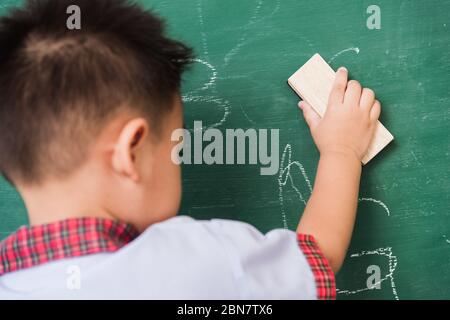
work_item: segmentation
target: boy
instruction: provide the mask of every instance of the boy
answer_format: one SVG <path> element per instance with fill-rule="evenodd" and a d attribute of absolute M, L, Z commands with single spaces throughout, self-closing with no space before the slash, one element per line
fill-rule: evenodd
<path fill-rule="evenodd" d="M 296 231 L 274 230 L 264 235 L 245 223 L 220 220 L 196 221 L 188 217 L 176 217 L 181 197 L 180 168 L 171 161 L 171 133 L 182 126 L 182 108 L 179 91 L 181 75 L 192 59 L 191 49 L 178 42 L 165 37 L 162 22 L 150 13 L 123 0 L 29 0 L 23 8 L 11 12 L 0 20 L 0 171 L 19 189 L 28 210 L 30 226 L 21 228 L 0 244 L 0 298 L 59 298 L 247 299 L 278 298 L 296 299 L 335 298 L 334 274 L 342 265 L 354 226 L 362 158 L 367 149 L 380 113 L 380 106 L 371 90 L 362 88 L 357 81 L 347 82 L 347 72 L 343 67 L 338 71 L 326 114 L 321 120 L 305 102 L 299 104 L 321 155 L 313 192 Z M 79 30 L 67 30 L 67 8 L 74 4 L 81 8 L 83 27 Z"/>

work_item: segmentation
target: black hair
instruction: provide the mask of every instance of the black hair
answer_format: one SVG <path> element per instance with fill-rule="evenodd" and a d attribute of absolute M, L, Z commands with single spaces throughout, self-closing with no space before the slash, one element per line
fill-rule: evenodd
<path fill-rule="evenodd" d="M 61 175 L 66 174 L 81 164 L 85 158 L 89 144 L 109 119 L 126 107 L 135 109 L 147 117 L 155 131 L 162 119 L 172 108 L 175 96 L 179 91 L 182 74 L 193 58 L 192 50 L 185 45 L 166 36 L 164 22 L 152 12 L 144 9 L 136 3 L 125 0 L 28 0 L 22 7 L 13 9 L 0 19 L 0 171 L 11 180 L 26 183 L 38 183 L 48 174 Z M 76 5 L 80 9 L 81 29 L 68 29 L 68 6 Z"/>

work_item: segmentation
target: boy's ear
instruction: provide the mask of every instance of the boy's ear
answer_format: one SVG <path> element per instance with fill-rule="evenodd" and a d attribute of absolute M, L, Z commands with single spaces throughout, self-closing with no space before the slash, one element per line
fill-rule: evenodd
<path fill-rule="evenodd" d="M 140 118 L 136 118 L 127 122 L 119 134 L 119 136 L 113 150 L 112 159 L 112 166 L 114 171 L 122 176 L 126 176 L 136 182 L 139 180 L 139 171 L 137 165 L 137 159 L 139 155 L 139 150 L 142 146 L 146 138 L 149 129 L 147 120 Z"/>

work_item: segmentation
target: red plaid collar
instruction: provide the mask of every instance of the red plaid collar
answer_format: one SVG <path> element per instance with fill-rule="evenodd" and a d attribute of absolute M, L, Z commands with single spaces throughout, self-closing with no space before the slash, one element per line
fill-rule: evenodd
<path fill-rule="evenodd" d="M 138 236 L 138 231 L 131 225 L 118 221 L 89 217 L 84 218 L 75 218 L 44 225 L 27 227 L 27 226 L 22 227 L 0 243 L 0 276 L 6 273 L 31 267 L 48 262 L 71 257 L 78 257 L 90 254 L 116 251 L 134 239 Z"/>

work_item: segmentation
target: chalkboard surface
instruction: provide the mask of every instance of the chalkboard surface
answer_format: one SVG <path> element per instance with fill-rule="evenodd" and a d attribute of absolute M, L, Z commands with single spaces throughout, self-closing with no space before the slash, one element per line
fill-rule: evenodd
<path fill-rule="evenodd" d="M 241 220 L 251 223 L 264 232 L 274 228 L 295 228 L 309 196 L 315 173 L 318 155 L 305 124 L 296 106 L 298 98 L 286 84 L 286 79 L 317 51 L 335 68 L 344 65 L 349 68 L 351 77 L 374 89 L 383 106 L 381 121 L 395 137 L 394 141 L 364 168 L 356 227 L 346 262 L 337 279 L 339 299 L 375 299 L 450 298 L 449 119 L 450 95 L 450 1 L 403 1 L 377 0 L 381 15 L 381 29 L 370 30 L 367 26 L 369 1 L 287 0 L 248 0 L 242 1 L 196 0 L 160 1 L 143 1 L 145 6 L 154 9 L 168 20 L 171 34 L 191 44 L 197 52 L 196 63 L 185 79 L 183 93 L 185 104 L 185 124 L 191 129 L 194 120 L 202 120 L 204 127 L 215 127 L 223 131 L 230 128 L 280 129 L 280 151 L 281 163 L 279 173 L 271 176 L 260 176 L 260 167 L 253 165 L 185 165 L 183 169 L 184 194 L 180 213 L 203 219 L 216 217 Z M 4 182 L 0 182 L 0 237 L 4 237 L 20 225 L 26 223 L 26 213 L 18 194 Z M 380 288 L 368 289 L 367 284 L 378 266 L 381 272 Z M 1 12 L 18 1 L 2 1 Z"/>

